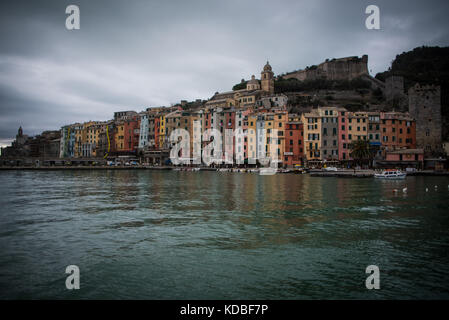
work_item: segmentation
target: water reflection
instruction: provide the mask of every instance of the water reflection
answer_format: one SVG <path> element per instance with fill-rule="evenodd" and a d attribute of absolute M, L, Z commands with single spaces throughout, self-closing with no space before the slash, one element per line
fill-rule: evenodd
<path fill-rule="evenodd" d="M 89 271 L 89 284 L 79 297 L 117 298 L 117 292 L 128 298 L 317 298 L 363 298 L 448 297 L 447 252 L 449 242 L 448 179 L 436 177 L 409 177 L 403 181 L 381 181 L 373 179 L 322 178 L 305 175 L 279 174 L 272 177 L 245 173 L 183 172 L 131 170 L 110 171 L 4 172 L 0 173 L 0 249 L 0 297 L 67 297 L 53 276 L 75 261 Z M 373 297 L 360 285 L 365 266 L 372 263 L 382 265 L 387 285 Z M 120 278 L 126 275 L 127 282 L 117 281 L 106 287 L 103 279 Z M 30 269 L 40 273 L 22 278 Z"/>

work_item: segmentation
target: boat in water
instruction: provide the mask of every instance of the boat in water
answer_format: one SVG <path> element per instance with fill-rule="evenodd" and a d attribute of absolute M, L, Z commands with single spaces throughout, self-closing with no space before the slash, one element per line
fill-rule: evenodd
<path fill-rule="evenodd" d="M 405 179 L 406 175 L 406 173 L 399 170 L 385 170 L 381 173 L 378 173 L 374 174 L 375 179 L 376 178 L 383 179 Z"/>
<path fill-rule="evenodd" d="M 269 167 L 265 168 L 261 168 L 259 171 L 259 175 L 273 175 L 277 173 L 279 171 L 275 168 Z"/>

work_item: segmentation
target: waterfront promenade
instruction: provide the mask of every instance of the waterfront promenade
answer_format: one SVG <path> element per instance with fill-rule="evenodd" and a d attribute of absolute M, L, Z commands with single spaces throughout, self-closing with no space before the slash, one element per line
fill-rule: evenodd
<path fill-rule="evenodd" d="M 89 171 L 106 170 L 154 170 L 161 171 L 165 170 L 186 171 L 197 171 L 198 169 L 201 171 L 219 171 L 219 169 L 212 167 L 188 167 L 166 166 L 153 166 L 145 165 L 123 166 L 109 166 L 99 165 L 97 166 L 40 166 L 36 167 L 32 166 L 0 166 L 0 171 L 9 171 L 13 170 L 24 171 L 54 171 L 77 170 Z M 353 178 L 366 178 L 373 177 L 376 172 L 377 171 L 372 169 L 362 169 L 358 170 L 350 169 L 340 169 L 337 171 L 327 171 L 323 169 L 311 169 L 307 174 L 313 177 L 330 177 Z M 422 171 L 407 172 L 407 176 L 449 176 L 449 171 L 420 170 Z M 244 168 L 240 169 L 236 168 L 233 169 L 229 168 L 229 172 L 252 173 L 258 173 L 258 168 Z M 282 171 L 285 169 L 279 169 L 278 173 L 283 174 L 289 173 L 292 174 L 298 173 L 293 169 Z M 379 171 L 382 169 L 376 169 Z"/>

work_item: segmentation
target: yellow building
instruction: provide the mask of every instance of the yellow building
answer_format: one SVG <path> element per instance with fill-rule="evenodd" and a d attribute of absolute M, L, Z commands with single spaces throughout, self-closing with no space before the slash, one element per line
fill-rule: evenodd
<path fill-rule="evenodd" d="M 348 115 L 348 141 L 351 142 L 358 140 L 367 140 L 369 123 L 368 118 L 368 113 L 364 112 L 349 112 Z"/>
<path fill-rule="evenodd" d="M 281 162 L 284 157 L 285 137 L 285 125 L 288 119 L 288 112 L 278 112 L 276 113 L 269 113 L 265 115 L 266 142 L 266 156 L 272 158 L 276 157 L 277 160 Z M 277 137 L 274 137 L 274 141 L 271 140 L 276 129 L 277 131 Z M 270 150 L 273 148 L 274 146 L 274 150 Z"/>
<path fill-rule="evenodd" d="M 159 139 L 158 144 L 160 149 L 163 149 L 164 147 L 165 138 L 166 134 L 166 119 L 165 115 L 161 115 L 159 118 Z"/>
<path fill-rule="evenodd" d="M 251 114 L 247 116 L 247 122 L 248 120 L 247 127 L 247 141 L 248 159 L 257 159 L 257 115 L 255 114 Z"/>
<path fill-rule="evenodd" d="M 164 116 L 164 124 L 163 126 L 161 125 L 160 144 L 164 149 L 171 148 L 172 143 L 169 141 L 171 133 L 176 129 L 180 128 L 181 126 L 180 118 L 181 116 L 181 112 L 179 111 L 174 111 Z"/>
<path fill-rule="evenodd" d="M 117 121 L 116 124 L 116 129 L 114 133 L 115 150 L 118 152 L 122 151 L 125 149 L 124 142 L 124 122 L 122 121 Z"/>
<path fill-rule="evenodd" d="M 303 113 L 301 116 L 301 122 L 303 123 L 304 137 L 304 143 L 305 149 L 304 151 L 307 161 L 321 160 L 320 145 L 321 147 L 321 118 L 318 110 L 313 110 L 308 113 Z"/>

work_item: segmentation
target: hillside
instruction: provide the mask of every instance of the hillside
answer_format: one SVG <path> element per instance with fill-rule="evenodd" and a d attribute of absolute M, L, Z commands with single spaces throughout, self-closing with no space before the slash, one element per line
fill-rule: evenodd
<path fill-rule="evenodd" d="M 449 137 L 449 107 L 449 47 L 423 47 L 416 48 L 411 51 L 405 52 L 396 56 L 392 63 L 391 67 L 387 71 L 377 74 L 376 78 L 382 81 L 387 77 L 391 75 L 404 76 L 404 85 L 406 91 L 417 82 L 423 84 L 437 84 L 441 85 L 443 125 L 443 139 L 448 141 Z"/>

